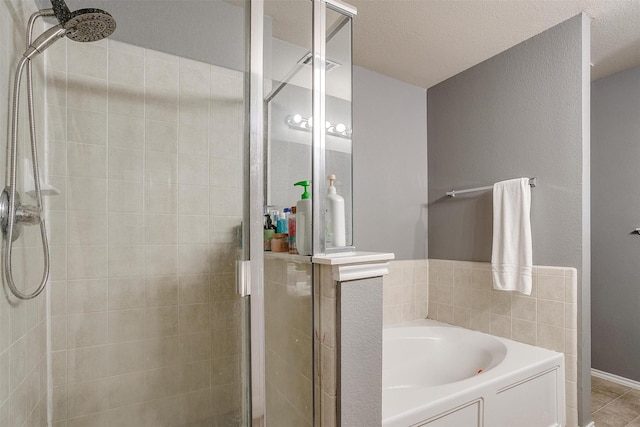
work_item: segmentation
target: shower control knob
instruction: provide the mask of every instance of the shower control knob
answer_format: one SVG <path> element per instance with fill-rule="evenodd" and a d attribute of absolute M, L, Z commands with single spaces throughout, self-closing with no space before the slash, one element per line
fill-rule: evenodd
<path fill-rule="evenodd" d="M 16 208 L 16 222 L 23 224 L 32 225 L 38 225 L 41 221 L 41 209 L 36 206 L 28 205 L 21 205 Z"/>
<path fill-rule="evenodd" d="M 6 187 L 0 194 L 0 226 L 5 237 L 8 232 L 9 214 L 9 209 L 10 187 Z M 20 237 L 22 230 L 22 225 L 18 221 L 14 221 L 13 228 L 12 237 L 12 241 L 16 240 Z M 19 206 L 20 204 L 20 198 L 19 193 L 16 192 L 16 205 Z"/>

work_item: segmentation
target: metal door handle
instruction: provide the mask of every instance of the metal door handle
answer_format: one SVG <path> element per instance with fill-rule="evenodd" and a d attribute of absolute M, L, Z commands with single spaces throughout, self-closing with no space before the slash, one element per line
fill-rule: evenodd
<path fill-rule="evenodd" d="M 251 294 L 250 279 L 250 261 L 244 261 L 236 260 L 236 290 L 239 295 L 243 297 Z"/>

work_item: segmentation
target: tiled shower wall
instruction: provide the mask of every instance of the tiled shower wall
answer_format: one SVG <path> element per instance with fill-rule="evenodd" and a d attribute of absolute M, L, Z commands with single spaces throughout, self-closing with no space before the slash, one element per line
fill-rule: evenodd
<path fill-rule="evenodd" d="M 313 425 L 313 394 L 312 369 L 313 365 L 312 310 L 312 265 L 307 257 L 296 261 L 275 255 L 267 254 L 265 258 L 265 314 L 266 412 L 270 425 L 281 426 L 297 426 L 301 427 Z"/>
<path fill-rule="evenodd" d="M 425 260 L 395 261 L 391 263 L 390 273 L 384 283 L 384 323 L 391 324 L 423 318 L 427 315 L 432 319 L 542 347 L 564 353 L 568 426 L 577 426 L 577 271 L 573 268 L 534 266 L 532 295 L 527 296 L 514 292 L 497 291 L 492 289 L 491 265 L 486 263 L 440 260 L 428 260 L 428 280 L 418 280 L 417 268 L 424 269 Z M 424 310 L 423 295 L 428 295 L 428 310 Z M 415 295 L 412 304 L 409 295 Z"/>
<path fill-rule="evenodd" d="M 47 290 L 33 300 L 21 301 L 11 296 L 9 289 L 3 281 L 0 299 L 0 426 L 47 426 L 46 302 Z M 29 15 L 37 9 L 32 1 L 0 0 L 0 176 L 4 177 L 6 172 L 7 144 L 9 137 L 9 115 L 15 68 L 25 48 L 24 34 Z M 22 237 L 14 243 L 12 262 L 16 287 L 26 293 L 32 293 L 41 279 L 43 267 L 43 258 L 38 227 L 25 228 Z M 20 164 L 28 150 L 28 134 L 26 106 L 26 97 L 22 95 L 20 117 L 21 122 L 18 156 Z M 40 119 L 36 128 L 37 135 L 41 143 L 43 132 L 42 108 L 44 97 L 42 91 L 35 91 L 36 114 Z M 34 68 L 34 85 L 41 88 L 44 80 L 44 69 L 41 65 Z M 23 194 L 22 203 L 34 204 L 34 200 Z M 19 174 L 17 189 L 21 192 L 24 188 Z M 41 31 L 39 24 L 34 31 Z M 26 93 L 24 83 L 22 94 Z"/>
<path fill-rule="evenodd" d="M 51 298 L 53 418 L 55 427 L 83 425 L 188 426 L 235 425 L 240 423 L 241 301 L 234 293 L 234 262 L 238 248 L 237 231 L 241 221 L 241 168 L 243 85 L 241 73 L 109 40 L 92 43 L 59 42 L 46 52 L 48 133 L 46 167 L 48 184 L 61 193 L 48 198 L 52 256 Z"/>

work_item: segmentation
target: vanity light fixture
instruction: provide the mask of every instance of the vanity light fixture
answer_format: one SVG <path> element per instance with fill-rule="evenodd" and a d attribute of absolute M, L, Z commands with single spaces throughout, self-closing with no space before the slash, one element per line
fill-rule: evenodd
<path fill-rule="evenodd" d="M 298 114 L 288 115 L 285 120 L 285 123 L 292 129 L 304 131 L 311 131 L 313 127 L 313 122 L 312 118 L 305 118 Z M 352 134 L 352 129 L 346 127 L 346 125 L 342 123 L 332 124 L 331 122 L 327 121 L 325 125 L 327 135 L 350 139 Z"/>

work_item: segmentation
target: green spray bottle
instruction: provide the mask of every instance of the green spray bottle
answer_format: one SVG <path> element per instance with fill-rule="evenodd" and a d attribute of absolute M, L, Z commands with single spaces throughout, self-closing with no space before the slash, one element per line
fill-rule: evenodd
<path fill-rule="evenodd" d="M 294 186 L 300 186 L 304 187 L 304 191 L 301 196 L 301 198 L 296 204 L 296 240 L 297 250 L 300 255 L 310 256 L 312 252 L 312 205 L 310 193 L 307 191 L 312 182 L 306 180 L 295 183 Z"/>

